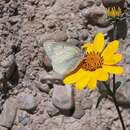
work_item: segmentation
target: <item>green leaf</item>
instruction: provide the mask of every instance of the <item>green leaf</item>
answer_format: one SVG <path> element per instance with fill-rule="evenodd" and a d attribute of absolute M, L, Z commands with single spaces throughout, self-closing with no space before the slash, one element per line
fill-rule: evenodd
<path fill-rule="evenodd" d="M 99 105 L 102 100 L 102 99 L 107 98 L 107 95 L 105 94 L 101 94 L 98 99 L 97 102 L 96 107 L 97 109 Z"/>
<path fill-rule="evenodd" d="M 116 83 L 116 91 L 120 86 L 121 88 L 121 83 L 122 82 L 118 81 Z"/>

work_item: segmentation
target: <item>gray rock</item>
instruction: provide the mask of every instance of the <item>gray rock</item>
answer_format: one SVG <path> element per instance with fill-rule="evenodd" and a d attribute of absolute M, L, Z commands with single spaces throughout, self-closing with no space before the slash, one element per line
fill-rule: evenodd
<path fill-rule="evenodd" d="M 43 42 L 48 41 L 57 41 L 55 42 L 61 41 L 65 41 L 69 38 L 68 37 L 65 31 L 58 31 L 51 33 L 47 33 L 42 36 L 38 36 L 37 39 L 39 43 L 43 44 Z M 51 25 L 52 27 L 52 24 Z M 53 24 L 53 26 L 54 26 L 54 25 Z"/>
<path fill-rule="evenodd" d="M 42 83 L 58 83 L 62 84 L 63 76 L 53 71 L 46 73 L 48 72 L 42 71 L 44 72 L 40 72 L 39 75 L 39 81 Z"/>
<path fill-rule="evenodd" d="M 14 72 L 16 68 L 15 56 L 13 54 L 9 56 L 2 62 L 1 63 L 2 67 L 6 68 L 5 69 L 5 74 L 7 75 L 5 75 L 7 79 L 10 79 Z"/>
<path fill-rule="evenodd" d="M 17 130 L 27 130 L 25 128 L 21 127 Z"/>
<path fill-rule="evenodd" d="M 76 102 L 75 105 L 75 110 L 72 116 L 73 117 L 77 119 L 81 119 L 85 114 L 85 112 L 82 108 L 80 103 L 78 102 Z"/>
<path fill-rule="evenodd" d="M 107 127 L 103 127 L 102 130 L 111 130 L 111 128 Z"/>
<path fill-rule="evenodd" d="M 126 63 L 130 63 L 130 47 L 129 45 L 126 49 L 125 53 L 126 57 L 125 55 L 125 61 Z"/>
<path fill-rule="evenodd" d="M 50 116 L 54 116 L 58 114 L 59 113 L 59 109 L 55 107 L 52 103 L 53 102 L 48 102 L 46 108 L 47 112 Z"/>
<path fill-rule="evenodd" d="M 103 8 L 92 6 L 94 7 L 92 7 L 88 9 L 84 10 L 83 15 L 84 16 L 87 18 L 89 23 L 95 25 L 97 25 L 102 27 L 107 25 L 108 24 L 106 20 L 105 11 Z"/>
<path fill-rule="evenodd" d="M 20 123 L 25 126 L 31 124 L 32 121 L 28 115 L 23 115 L 18 117 Z"/>
<path fill-rule="evenodd" d="M 87 98 L 83 98 L 81 102 L 81 105 L 84 110 L 87 109 L 91 109 L 93 104 L 92 100 Z"/>
<path fill-rule="evenodd" d="M 58 85 L 54 87 L 54 89 L 52 97 L 52 102 L 55 106 L 59 108 L 59 109 L 68 110 L 72 108 L 73 108 L 74 103 L 73 98 L 73 91 L 71 86 L 60 86 Z"/>
<path fill-rule="evenodd" d="M 130 6 L 130 0 L 127 0 L 127 1 Z"/>
<path fill-rule="evenodd" d="M 82 130 L 95 130 L 95 128 L 87 125 L 84 125 L 82 128 Z"/>
<path fill-rule="evenodd" d="M 41 91 L 47 93 L 49 93 L 50 89 L 48 85 L 46 84 L 42 84 L 41 82 L 37 81 L 35 81 L 35 86 Z"/>
<path fill-rule="evenodd" d="M 0 130 L 7 130 L 9 129 L 1 126 L 0 125 Z"/>
<path fill-rule="evenodd" d="M 32 110 L 36 109 L 37 105 L 35 97 L 31 94 L 27 94 L 23 92 L 19 94 L 17 98 L 17 100 L 18 108 L 29 111 Z"/>
<path fill-rule="evenodd" d="M 126 79 L 120 78 L 119 79 L 120 83 L 121 81 L 121 86 L 118 88 L 116 98 L 117 96 L 117 100 L 120 104 L 124 105 L 128 105 L 130 108 L 130 81 Z"/>
<path fill-rule="evenodd" d="M 4 105 L 3 108 L 2 114 L 0 116 L 0 126 L 5 126 L 3 127 L 11 128 L 14 122 L 16 115 L 17 108 L 15 102 L 10 100 L 7 100 Z"/>

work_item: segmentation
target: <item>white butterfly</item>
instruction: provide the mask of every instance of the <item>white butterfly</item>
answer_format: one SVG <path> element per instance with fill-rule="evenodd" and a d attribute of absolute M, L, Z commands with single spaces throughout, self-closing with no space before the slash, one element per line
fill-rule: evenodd
<path fill-rule="evenodd" d="M 80 63 L 83 58 L 83 55 L 82 50 L 77 47 L 74 46 L 69 44 L 70 43 L 60 42 L 45 42 L 43 45 L 44 49 L 46 53 L 50 59 L 51 60 L 54 71 L 55 71 L 60 74 L 65 75 L 63 74 L 67 74 L 73 71 Z"/>

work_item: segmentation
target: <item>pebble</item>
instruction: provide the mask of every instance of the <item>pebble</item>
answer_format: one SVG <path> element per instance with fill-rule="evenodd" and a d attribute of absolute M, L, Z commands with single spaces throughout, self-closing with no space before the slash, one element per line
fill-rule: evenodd
<path fill-rule="evenodd" d="M 91 109 L 93 104 L 92 100 L 91 99 L 83 98 L 81 102 L 81 106 L 84 110 L 87 109 Z"/>
<path fill-rule="evenodd" d="M 48 72 L 43 71 L 39 73 L 39 81 L 42 83 L 61 83 L 62 85 L 63 76 L 53 71 L 46 73 Z"/>
<path fill-rule="evenodd" d="M 68 37 L 65 31 L 58 31 L 51 33 L 47 33 L 42 36 L 38 36 L 37 39 L 39 43 L 43 44 L 43 42 L 48 41 L 55 41 L 56 42 L 65 41 L 69 38 Z"/>
<path fill-rule="evenodd" d="M 130 47 L 129 45 L 126 49 L 125 54 L 126 54 L 125 61 L 126 63 L 130 63 Z"/>
<path fill-rule="evenodd" d="M 95 130 L 95 128 L 87 125 L 84 125 L 82 129 L 83 130 Z"/>
<path fill-rule="evenodd" d="M 23 92 L 19 94 L 17 98 L 17 100 L 18 108 L 21 109 L 29 111 L 34 110 L 36 109 L 37 105 L 35 97 L 31 94 L 27 94 Z"/>
<path fill-rule="evenodd" d="M 49 93 L 50 90 L 49 85 L 45 84 L 40 83 L 42 82 L 36 81 L 35 82 L 35 86 L 42 92 Z"/>
<path fill-rule="evenodd" d="M 59 113 L 59 109 L 55 107 L 52 103 L 53 102 L 48 102 L 46 108 L 47 112 L 50 116 L 54 116 L 58 114 Z"/>
<path fill-rule="evenodd" d="M 27 130 L 25 128 L 21 127 L 17 130 Z"/>
<path fill-rule="evenodd" d="M 72 109 L 74 105 L 73 96 L 73 90 L 71 86 L 64 86 L 56 85 L 55 84 L 53 93 L 52 98 L 52 102 L 56 107 L 60 109 L 67 110 Z"/>
<path fill-rule="evenodd" d="M 1 126 L 0 125 L 0 130 L 7 130 L 9 129 Z"/>
<path fill-rule="evenodd" d="M 28 115 L 22 115 L 24 116 L 19 116 L 18 118 L 20 123 L 25 126 L 31 124 L 32 121 Z"/>
<path fill-rule="evenodd" d="M 85 114 L 85 112 L 82 108 L 80 103 L 78 102 L 75 103 L 75 108 L 74 112 L 72 116 L 73 117 L 76 119 L 81 119 Z"/>
<path fill-rule="evenodd" d="M 0 116 L 0 126 L 5 126 L 3 127 L 11 128 L 14 122 L 16 115 L 17 108 L 15 102 L 11 100 L 7 100 L 4 105 L 3 108 L 3 110 Z"/>
<path fill-rule="evenodd" d="M 105 11 L 105 10 L 98 7 L 94 7 L 96 6 L 92 7 L 83 11 L 82 13 L 84 17 L 88 19 L 90 24 L 97 25 L 103 27 L 107 25 L 108 24 L 106 20 Z"/>
<path fill-rule="evenodd" d="M 7 79 L 10 79 L 14 72 L 16 68 L 15 56 L 13 54 L 9 56 L 2 62 L 1 63 L 2 67 L 5 68 L 5 75 Z"/>

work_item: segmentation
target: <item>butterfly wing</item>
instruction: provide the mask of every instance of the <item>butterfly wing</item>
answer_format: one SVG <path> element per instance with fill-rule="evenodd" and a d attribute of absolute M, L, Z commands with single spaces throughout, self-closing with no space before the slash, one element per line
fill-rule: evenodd
<path fill-rule="evenodd" d="M 78 66 L 82 59 L 82 54 L 80 49 L 74 46 L 70 45 L 68 44 L 70 43 L 60 42 L 48 42 L 44 43 L 44 48 L 46 53 L 49 57 L 51 59 L 53 68 L 57 73 L 62 74 L 66 74 L 72 71 Z"/>

